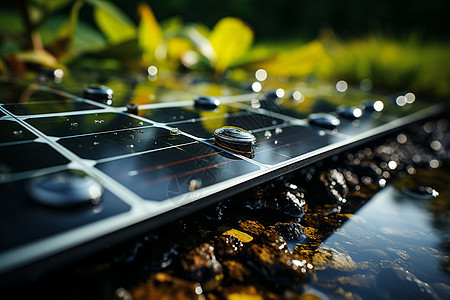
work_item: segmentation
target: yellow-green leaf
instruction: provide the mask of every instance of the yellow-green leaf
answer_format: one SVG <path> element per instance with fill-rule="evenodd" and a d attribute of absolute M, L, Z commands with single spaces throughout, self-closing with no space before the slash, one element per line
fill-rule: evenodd
<path fill-rule="evenodd" d="M 213 63 L 217 72 L 222 72 L 243 55 L 246 53 L 252 44 L 253 40 L 253 32 L 248 25 L 247 25 L 240 19 L 231 17 L 227 17 L 220 20 L 213 29 L 209 37 L 210 41 L 215 53 L 215 60 Z"/>
<path fill-rule="evenodd" d="M 156 52 L 163 38 L 162 31 L 159 24 L 156 19 L 150 7 L 146 3 L 141 3 L 138 7 L 138 12 L 140 17 L 140 21 L 138 29 L 138 41 L 140 46 L 144 53 L 144 59 L 151 61 L 155 58 Z"/>
<path fill-rule="evenodd" d="M 279 76 L 302 76 L 311 74 L 315 71 L 319 63 L 327 54 L 324 46 L 321 42 L 316 40 L 297 48 L 287 51 L 282 52 L 273 58 L 267 60 L 262 63 L 256 64 L 255 67 L 260 68 L 264 68 L 269 74 Z"/>
<path fill-rule="evenodd" d="M 94 17 L 97 24 L 100 29 L 111 43 L 117 43 L 122 42 L 126 40 L 132 39 L 136 37 L 136 30 L 135 26 L 131 20 L 116 6 L 113 3 L 105 1 L 95 1 L 91 0 L 87 2 L 91 2 L 94 6 Z"/>

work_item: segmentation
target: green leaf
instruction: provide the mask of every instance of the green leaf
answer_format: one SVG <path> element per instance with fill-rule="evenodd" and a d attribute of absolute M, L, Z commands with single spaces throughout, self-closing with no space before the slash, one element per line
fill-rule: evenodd
<path fill-rule="evenodd" d="M 206 26 L 198 24 L 193 24 L 185 27 L 180 35 L 189 39 L 195 46 L 200 54 L 207 58 L 210 62 L 214 61 L 216 57 L 214 50 L 208 37 L 209 33 L 209 29 Z"/>
<path fill-rule="evenodd" d="M 7 10 L 3 10 L 3 7 L 1 11 L 0 9 L 0 32 L 5 33 L 7 33 L 16 34 L 24 31 L 24 26 L 20 15 L 17 11 Z"/>
<path fill-rule="evenodd" d="M 135 38 L 136 36 L 136 27 L 127 15 L 120 10 L 117 6 L 112 3 L 106 1 L 96 0 L 88 0 L 87 2 L 94 5 L 94 18 L 97 25 L 103 33 L 107 38 L 110 43 L 114 44 L 118 43 Z"/>
<path fill-rule="evenodd" d="M 252 44 L 253 40 L 253 32 L 248 25 L 247 25 L 240 19 L 231 17 L 227 17 L 220 20 L 213 29 L 209 37 L 213 49 L 215 53 L 215 59 L 213 62 L 216 72 L 223 72 L 234 62 L 247 52 Z"/>
<path fill-rule="evenodd" d="M 138 29 L 138 41 L 140 46 L 144 53 L 144 59 L 148 62 L 152 61 L 158 56 L 156 52 L 163 39 L 163 35 L 160 27 L 150 7 L 146 3 L 141 3 L 138 7 L 138 12 L 140 17 L 140 21 Z"/>

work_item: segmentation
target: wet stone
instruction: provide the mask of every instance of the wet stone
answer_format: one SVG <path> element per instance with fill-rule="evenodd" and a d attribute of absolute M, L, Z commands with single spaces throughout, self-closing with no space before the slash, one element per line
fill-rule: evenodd
<path fill-rule="evenodd" d="M 252 275 L 250 271 L 247 266 L 246 266 L 239 261 L 237 260 L 226 260 L 222 262 L 222 264 L 224 269 L 224 273 L 232 279 L 238 282 L 246 283 L 250 283 L 252 280 Z"/>
<path fill-rule="evenodd" d="M 247 264 L 267 280 L 285 287 L 299 291 L 302 289 L 299 283 L 313 267 L 313 266 L 306 261 L 295 255 L 291 255 L 287 249 L 286 242 L 277 233 L 268 231 L 262 234 L 257 242 L 251 244 L 245 251 Z"/>
<path fill-rule="evenodd" d="M 327 268 L 331 268 L 339 271 L 348 272 L 355 271 L 357 268 L 357 264 L 353 260 L 347 253 L 343 253 L 329 247 L 323 247 L 317 249 L 313 258 L 313 263 L 317 271 L 318 270 L 323 270 Z"/>
<path fill-rule="evenodd" d="M 299 242 L 305 241 L 306 237 L 303 227 L 298 223 L 292 222 L 283 223 L 281 222 L 277 222 L 274 227 L 276 232 L 282 236 L 287 241 L 295 240 Z"/>
<path fill-rule="evenodd" d="M 310 124 L 318 126 L 327 129 L 334 129 L 340 124 L 340 120 L 334 116 L 330 114 L 324 113 L 312 113 L 314 114 L 310 114 L 308 119 Z"/>
<path fill-rule="evenodd" d="M 236 286 L 228 287 L 224 288 L 221 292 L 221 299 L 231 300 L 236 299 L 260 300 L 265 299 L 271 300 L 272 299 L 278 299 L 281 297 L 274 293 L 255 288 L 254 286 L 243 285 L 241 286 Z"/>
<path fill-rule="evenodd" d="M 214 251 L 214 247 L 209 243 L 204 243 L 188 252 L 181 260 L 181 266 L 184 271 L 187 278 L 197 281 L 201 282 L 205 289 L 205 290 L 209 290 L 217 286 L 220 282 L 223 277 L 222 266 L 216 258 Z"/>
<path fill-rule="evenodd" d="M 265 228 L 260 222 L 252 220 L 239 220 L 238 223 L 240 228 L 244 231 L 254 236 L 257 236 L 262 233 L 265 229 Z"/>
<path fill-rule="evenodd" d="M 155 299 L 204 299 L 203 291 L 202 287 L 199 283 L 190 281 L 175 277 L 165 273 L 156 273 L 149 278 L 145 283 L 131 290 L 131 294 L 132 298 L 127 298 L 130 299 L 138 300 Z M 116 295 L 119 296 L 122 294 L 126 297 L 127 293 L 120 291 L 116 291 Z M 124 297 L 119 297 L 119 299 L 128 299 Z"/>
<path fill-rule="evenodd" d="M 349 189 L 346 182 L 344 175 L 337 169 L 331 169 L 326 171 L 320 172 L 318 178 L 314 178 L 312 181 L 313 186 L 309 189 L 314 192 L 308 193 L 315 199 L 319 199 L 322 201 L 334 203 L 341 205 L 347 202 L 347 197 L 349 193 Z"/>
<path fill-rule="evenodd" d="M 214 251 L 216 256 L 219 257 L 232 257 L 238 255 L 244 248 L 244 244 L 242 241 L 235 237 L 231 235 L 224 235 L 217 237 L 214 241 L 215 251 Z"/>
<path fill-rule="evenodd" d="M 243 205 L 253 210 L 270 210 L 275 211 L 294 217 L 302 217 L 305 213 L 306 205 L 305 196 L 302 190 L 295 185 L 287 182 L 280 181 L 278 182 L 274 181 L 267 184 L 259 186 L 244 193 L 241 200 Z"/>

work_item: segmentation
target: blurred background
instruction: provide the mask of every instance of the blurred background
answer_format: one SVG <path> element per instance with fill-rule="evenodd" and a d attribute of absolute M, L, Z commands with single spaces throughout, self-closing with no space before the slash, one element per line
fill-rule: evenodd
<path fill-rule="evenodd" d="M 402 37 L 412 34 L 417 34 L 426 39 L 449 39 L 448 25 L 449 5 L 447 1 L 439 0 L 413 0 L 409 1 L 387 0 L 370 1 L 346 0 L 335 1 L 331 0 L 280 0 L 276 1 L 266 0 L 239 0 L 219 1 L 197 0 L 175 0 L 155 1 L 148 1 L 154 12 L 156 17 L 159 21 L 175 16 L 181 16 L 184 22 L 200 22 L 211 27 L 220 19 L 227 16 L 239 17 L 250 24 L 254 31 L 256 38 L 262 40 L 269 39 L 290 38 L 313 39 L 317 37 L 324 28 L 331 29 L 338 35 L 346 38 L 364 36 L 370 33 L 381 33 L 392 36 Z M 136 18 L 136 6 L 141 1 L 131 0 L 113 1 L 130 16 Z"/>
<path fill-rule="evenodd" d="M 292 77 L 316 76 L 328 80 L 346 79 L 351 84 L 368 79 L 376 86 L 389 89 L 408 90 L 445 98 L 450 95 L 450 44 L 447 25 L 448 3 L 442 0 L 380 1 L 330 0 L 301 1 L 287 0 L 241 0 L 219 1 L 193 0 L 189 1 L 175 0 L 156 1 L 124 0 L 113 1 L 99 0 L 20 0 L 16 1 L 2 1 L 0 5 L 0 72 L 6 74 L 19 74 L 35 65 L 50 68 L 90 67 L 98 69 L 128 70 L 156 65 L 161 70 L 202 72 L 216 75 L 251 73 L 260 68 L 266 69 L 270 75 Z"/>

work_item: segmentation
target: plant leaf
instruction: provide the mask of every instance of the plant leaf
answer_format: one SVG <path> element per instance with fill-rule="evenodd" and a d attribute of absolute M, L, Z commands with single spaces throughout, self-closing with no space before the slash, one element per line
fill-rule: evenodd
<path fill-rule="evenodd" d="M 253 32 L 248 25 L 247 25 L 240 19 L 231 17 L 227 17 L 220 20 L 215 26 L 210 34 L 209 39 L 214 50 L 215 54 L 215 59 L 213 62 L 216 72 L 222 72 L 234 62 L 248 51 L 253 41 Z"/>
<path fill-rule="evenodd" d="M 155 17 L 150 7 L 146 3 L 141 3 L 138 7 L 138 12 L 141 19 L 139 24 L 138 31 L 138 39 L 139 45 L 143 51 L 144 55 L 144 60 L 150 62 L 155 59 L 156 52 L 163 39 L 163 35 L 160 26 Z"/>
<path fill-rule="evenodd" d="M 113 3 L 101 0 L 88 0 L 87 2 L 91 3 L 94 7 L 94 18 L 98 26 L 103 33 L 107 38 L 109 42 L 114 44 L 118 43 L 135 38 L 136 36 L 136 28 L 132 21 L 116 6 Z"/>

